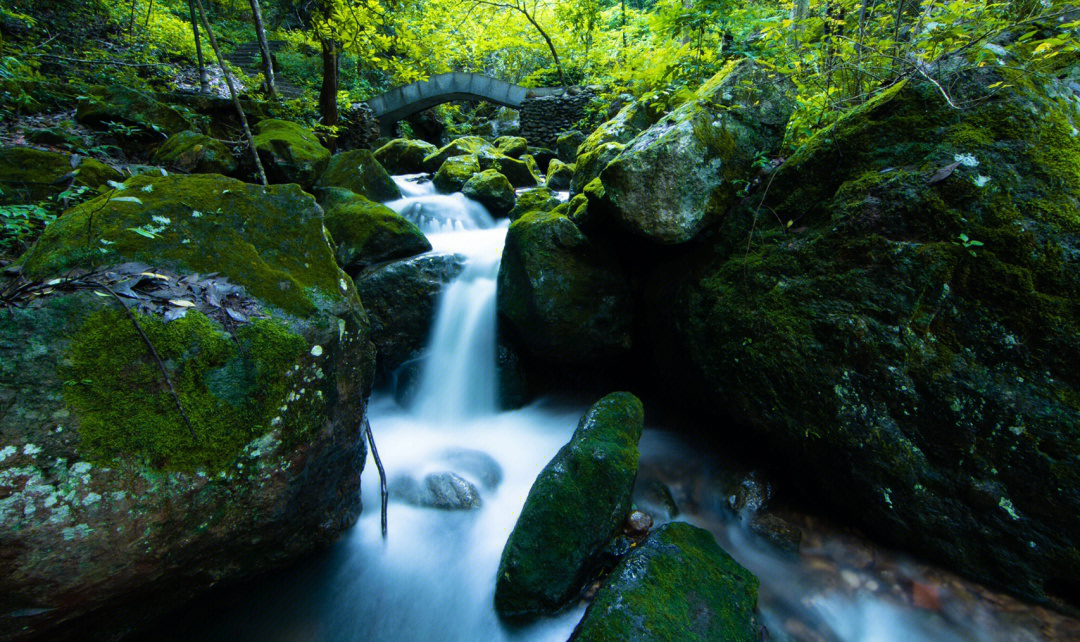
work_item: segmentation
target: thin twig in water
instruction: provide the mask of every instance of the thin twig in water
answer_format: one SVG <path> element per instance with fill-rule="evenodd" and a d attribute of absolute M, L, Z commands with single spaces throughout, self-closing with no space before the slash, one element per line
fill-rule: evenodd
<path fill-rule="evenodd" d="M 135 316 L 121 298 L 110 288 L 102 283 L 94 282 L 87 282 L 92 286 L 106 292 L 114 298 L 124 310 L 127 315 L 148 347 L 160 370 L 167 386 L 175 402 L 177 408 L 188 428 L 193 440 L 197 442 L 197 437 L 190 420 L 184 409 L 163 362 L 155 347 L 139 323 Z"/>
<path fill-rule="evenodd" d="M 387 538 L 387 516 L 388 494 L 385 470 L 379 457 L 374 439 L 371 430 L 369 421 L 365 418 L 364 423 L 364 430 L 371 448 L 372 454 L 380 476 L 381 496 L 381 526 L 383 539 Z"/>

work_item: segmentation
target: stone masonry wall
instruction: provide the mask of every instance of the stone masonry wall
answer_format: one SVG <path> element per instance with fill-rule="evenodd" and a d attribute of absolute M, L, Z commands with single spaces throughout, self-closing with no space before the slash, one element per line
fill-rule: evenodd
<path fill-rule="evenodd" d="M 575 124 L 585 116 L 585 108 L 594 96 L 588 89 L 561 95 L 525 99 L 520 109 L 521 136 L 526 138 L 532 146 L 554 147 L 558 134 L 574 128 Z"/>

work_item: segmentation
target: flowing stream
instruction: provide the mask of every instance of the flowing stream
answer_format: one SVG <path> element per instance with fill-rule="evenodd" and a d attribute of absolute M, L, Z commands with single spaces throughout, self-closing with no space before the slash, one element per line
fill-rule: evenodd
<path fill-rule="evenodd" d="M 401 407 L 390 392 L 376 392 L 369 405 L 370 422 L 390 480 L 422 480 L 429 474 L 453 472 L 475 485 L 481 506 L 468 510 L 439 510 L 392 499 L 389 509 L 389 537 L 384 541 L 380 535 L 378 476 L 370 460 L 362 481 L 365 507 L 357 525 L 330 551 L 248 588 L 217 597 L 204 617 L 169 624 L 153 639 L 282 642 L 307 641 L 354 642 L 371 640 L 408 641 L 566 640 L 584 611 L 584 604 L 525 627 L 509 627 L 498 620 L 493 607 L 494 580 L 501 552 L 536 475 L 569 438 L 585 408 L 581 403 L 544 400 L 515 411 L 497 410 L 495 289 L 499 262 L 508 224 L 494 221 L 483 207 L 459 194 L 440 195 L 418 177 L 396 177 L 406 197 L 387 205 L 418 224 L 429 237 L 435 252 L 455 252 L 468 258 L 463 274 L 445 290 L 436 315 L 418 391 L 410 407 Z M 641 443 L 643 473 L 664 478 L 677 496 L 686 487 L 696 507 L 677 517 L 710 529 L 723 546 L 761 579 L 761 620 L 773 640 L 857 642 L 1041 640 L 1036 631 L 1046 613 L 996 595 L 989 606 L 984 591 L 950 576 L 829 532 L 804 528 L 802 555 L 787 557 L 757 542 L 727 505 L 723 485 L 708 483 L 719 476 L 705 446 L 689 443 L 661 430 L 647 428 Z"/>

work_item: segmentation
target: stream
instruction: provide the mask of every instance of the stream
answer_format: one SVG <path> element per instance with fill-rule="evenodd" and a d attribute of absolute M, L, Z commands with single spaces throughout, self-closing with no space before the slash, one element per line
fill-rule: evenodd
<path fill-rule="evenodd" d="M 494 580 L 501 553 L 536 475 L 571 435 L 589 400 L 542 399 L 514 412 L 497 410 L 495 293 L 497 273 L 508 221 L 494 221 L 483 207 L 459 194 L 441 195 L 419 177 L 395 177 L 406 197 L 387 205 L 421 226 L 436 252 L 458 252 L 469 259 L 462 275 L 445 290 L 436 315 L 417 391 L 407 408 L 396 403 L 393 391 L 377 391 L 370 400 L 369 419 L 389 480 L 422 480 L 431 473 L 453 472 L 472 483 L 479 492 L 480 507 L 469 510 L 441 510 L 390 500 L 388 539 L 381 539 L 378 476 L 370 459 L 363 477 L 364 510 L 356 526 L 328 551 L 248 587 L 221 592 L 201 606 L 203 616 L 167 623 L 151 639 L 283 642 L 306 641 L 565 641 L 584 612 L 585 604 L 521 628 L 502 624 L 493 609 Z M 647 479 L 664 483 L 682 511 L 676 518 L 710 529 L 724 548 L 761 579 L 760 616 L 764 639 L 818 642 L 894 642 L 924 640 L 996 642 L 1080 638 L 1078 622 L 996 593 L 886 550 L 804 514 L 785 513 L 783 518 L 803 529 L 801 552 L 788 555 L 761 542 L 745 527 L 746 515 L 732 511 L 727 476 L 710 453 L 716 446 L 690 442 L 649 423 L 647 402 L 639 486 Z M 660 524 L 670 518 L 662 508 L 640 503 Z"/>

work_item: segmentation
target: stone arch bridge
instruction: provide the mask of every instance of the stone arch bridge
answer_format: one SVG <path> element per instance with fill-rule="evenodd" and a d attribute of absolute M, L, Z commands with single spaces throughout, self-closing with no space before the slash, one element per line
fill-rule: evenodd
<path fill-rule="evenodd" d="M 396 88 L 367 101 L 385 134 L 391 133 L 394 125 L 403 118 L 443 103 L 460 100 L 481 100 L 519 110 L 522 134 L 539 144 L 552 144 L 556 133 L 571 128 L 582 116 L 590 94 L 578 92 L 568 92 L 562 88 L 526 88 L 501 80 L 473 73 L 454 72 L 432 76 L 425 80 Z"/>

